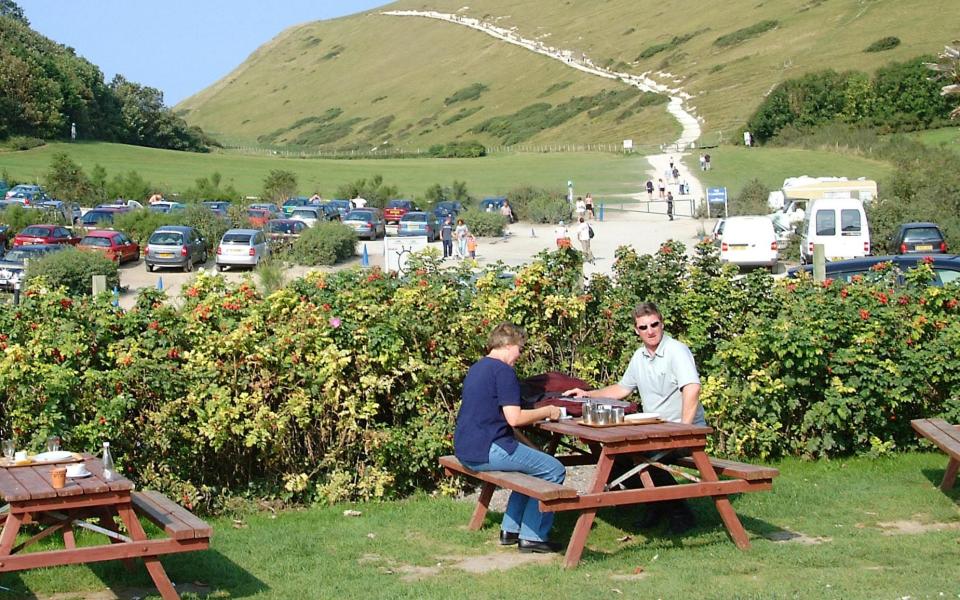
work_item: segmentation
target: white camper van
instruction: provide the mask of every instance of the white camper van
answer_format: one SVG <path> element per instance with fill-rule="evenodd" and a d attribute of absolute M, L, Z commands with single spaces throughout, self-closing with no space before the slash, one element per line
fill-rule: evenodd
<path fill-rule="evenodd" d="M 806 263 L 812 262 L 814 244 L 823 244 L 827 261 L 862 257 L 870 254 L 871 246 L 868 222 L 862 203 L 859 199 L 849 198 L 827 198 L 811 202 L 799 232 L 801 236 L 800 248 L 801 262 Z"/>

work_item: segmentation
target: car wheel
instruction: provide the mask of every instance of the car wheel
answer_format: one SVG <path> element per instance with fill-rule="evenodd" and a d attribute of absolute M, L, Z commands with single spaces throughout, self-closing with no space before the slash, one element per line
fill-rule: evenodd
<path fill-rule="evenodd" d="M 193 262 L 192 257 L 188 257 L 183 267 L 183 272 L 188 273 L 192 271 L 194 266 Z"/>
<path fill-rule="evenodd" d="M 147 271 L 150 272 L 154 272 L 155 268 L 155 266 L 149 263 L 147 263 L 146 266 Z"/>
<path fill-rule="evenodd" d="M 134 257 L 133 262 L 139 262 L 141 255 L 139 252 L 137 252 Z"/>

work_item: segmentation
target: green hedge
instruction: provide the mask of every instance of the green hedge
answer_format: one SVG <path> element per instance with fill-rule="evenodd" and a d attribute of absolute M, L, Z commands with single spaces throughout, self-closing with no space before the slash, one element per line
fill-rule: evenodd
<path fill-rule="evenodd" d="M 30 263 L 26 274 L 27 286 L 63 286 L 70 295 L 79 296 L 92 294 L 92 276 L 104 274 L 108 291 L 119 285 L 118 265 L 99 252 L 83 251 L 73 248 L 68 249 L 52 253 Z"/>
<path fill-rule="evenodd" d="M 488 212 L 475 209 L 471 209 L 461 213 L 457 216 L 465 221 L 464 222 L 475 236 L 484 237 L 497 237 L 503 235 L 504 229 L 507 224 L 507 218 L 499 214 L 499 212 Z"/>
<path fill-rule="evenodd" d="M 321 222 L 312 227 L 306 229 L 294 243 L 288 257 L 297 264 L 308 266 L 331 265 L 354 256 L 357 238 L 355 232 L 349 227 L 338 222 Z"/>

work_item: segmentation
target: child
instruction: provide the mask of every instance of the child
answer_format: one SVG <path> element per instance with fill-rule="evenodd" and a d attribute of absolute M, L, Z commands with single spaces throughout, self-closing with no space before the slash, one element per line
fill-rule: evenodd
<path fill-rule="evenodd" d="M 467 237 L 467 248 L 468 254 L 471 259 L 476 259 L 476 255 L 477 243 L 475 236 L 471 233 Z"/>

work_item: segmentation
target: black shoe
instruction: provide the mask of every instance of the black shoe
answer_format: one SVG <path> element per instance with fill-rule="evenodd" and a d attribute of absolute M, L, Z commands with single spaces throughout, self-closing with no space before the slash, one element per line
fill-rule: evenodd
<path fill-rule="evenodd" d="M 696 523 L 695 517 L 688 507 L 685 506 L 672 512 L 669 517 L 669 530 L 671 534 L 678 535 L 686 533 L 695 527 Z"/>
<path fill-rule="evenodd" d="M 562 551 L 562 546 L 558 543 L 546 541 L 542 541 L 544 542 L 519 539 L 519 551 L 522 553 L 554 553 Z"/>
<path fill-rule="evenodd" d="M 518 544 L 519 540 L 519 534 L 515 532 L 510 532 L 502 530 L 500 532 L 500 545 L 506 546 Z"/>
<path fill-rule="evenodd" d="M 634 523 L 634 527 L 639 530 L 653 529 L 662 523 L 666 517 L 666 511 L 661 507 L 651 505 L 646 509 L 646 513 Z"/>

